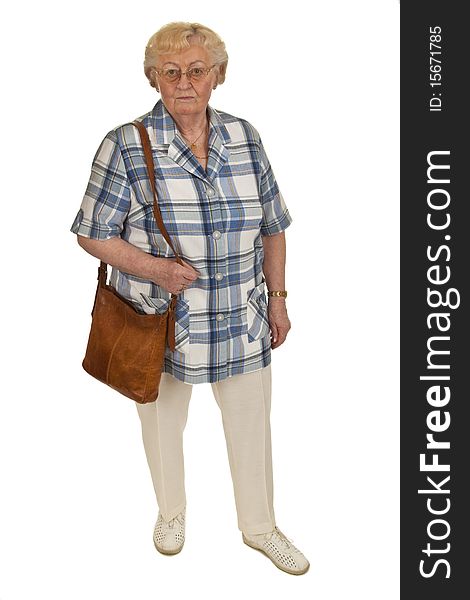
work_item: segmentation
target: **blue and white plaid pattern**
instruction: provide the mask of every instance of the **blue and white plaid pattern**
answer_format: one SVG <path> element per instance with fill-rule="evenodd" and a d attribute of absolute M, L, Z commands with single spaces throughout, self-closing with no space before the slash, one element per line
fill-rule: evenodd
<path fill-rule="evenodd" d="M 176 351 L 166 350 L 164 371 L 189 384 L 219 381 L 233 375 L 258 370 L 271 363 L 271 347 L 264 276 L 262 235 L 275 235 L 288 227 L 292 220 L 278 187 L 257 130 L 247 121 L 208 107 L 210 122 L 208 166 L 206 172 L 187 146 L 163 103 L 160 99 L 151 111 L 138 118 L 147 128 L 153 152 L 157 193 L 162 218 L 177 250 L 183 259 L 200 271 L 201 275 L 178 298 L 176 313 Z M 144 251 L 158 257 L 175 257 L 173 252 L 157 228 L 152 209 L 153 200 L 138 129 L 129 123 L 114 128 L 105 136 L 94 157 L 87 189 L 71 229 L 75 234 L 102 240 L 118 236 Z M 165 312 L 171 295 L 157 284 L 112 268 L 110 283 L 140 311 L 148 314 Z"/>

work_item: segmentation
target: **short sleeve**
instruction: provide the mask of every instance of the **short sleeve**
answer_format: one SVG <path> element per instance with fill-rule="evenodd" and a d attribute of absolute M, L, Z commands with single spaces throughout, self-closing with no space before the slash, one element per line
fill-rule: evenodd
<path fill-rule="evenodd" d="M 131 193 L 126 171 L 120 148 L 114 129 L 108 133 L 101 143 L 93 159 L 89 181 L 79 210 L 70 229 L 74 233 L 93 239 L 104 240 L 120 235 L 125 220 L 129 212 Z"/>
<path fill-rule="evenodd" d="M 282 232 L 290 225 L 293 220 L 288 210 L 283 197 L 279 189 L 270 164 L 262 143 L 261 139 L 259 139 L 260 149 L 260 165 L 261 169 L 260 178 L 260 195 L 263 211 L 263 217 L 261 227 L 261 234 L 265 236 L 271 236 Z"/>

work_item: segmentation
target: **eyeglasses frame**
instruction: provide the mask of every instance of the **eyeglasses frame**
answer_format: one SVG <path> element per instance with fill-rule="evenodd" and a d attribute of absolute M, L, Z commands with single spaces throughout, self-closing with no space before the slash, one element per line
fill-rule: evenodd
<path fill-rule="evenodd" d="M 211 67 L 201 68 L 203 67 L 191 67 L 185 71 L 184 72 L 179 69 L 178 68 L 179 73 L 179 77 L 173 81 L 171 82 L 170 82 L 165 79 L 168 83 L 179 83 L 183 74 L 185 74 L 187 78 L 190 83 L 192 80 L 191 76 L 188 76 L 188 71 L 193 68 L 199 68 L 203 70 L 205 74 L 204 73 L 204 78 L 206 78 L 209 73 L 218 63 L 214 63 Z M 158 69 L 154 67 L 155 72 L 161 77 L 162 77 L 163 69 Z"/>

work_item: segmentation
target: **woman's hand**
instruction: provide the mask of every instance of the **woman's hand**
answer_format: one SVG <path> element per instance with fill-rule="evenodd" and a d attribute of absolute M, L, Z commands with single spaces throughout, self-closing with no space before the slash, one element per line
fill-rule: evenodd
<path fill-rule="evenodd" d="M 191 285 L 191 283 L 199 277 L 200 273 L 182 259 L 180 260 L 185 264 L 181 265 L 176 262 L 176 258 L 166 258 L 161 260 L 161 267 L 155 281 L 156 283 L 164 288 L 169 292 L 173 294 L 179 294 Z"/>
<path fill-rule="evenodd" d="M 268 318 L 271 329 L 272 340 L 271 344 L 271 348 L 274 349 L 280 346 L 284 342 L 291 327 L 291 324 L 287 312 L 286 303 L 284 298 L 270 297 L 268 305 Z"/>

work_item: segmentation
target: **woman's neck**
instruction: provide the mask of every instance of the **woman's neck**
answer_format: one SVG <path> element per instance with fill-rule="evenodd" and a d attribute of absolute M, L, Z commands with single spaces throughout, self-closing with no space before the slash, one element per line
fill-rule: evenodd
<path fill-rule="evenodd" d="M 172 115 L 180 132 L 186 137 L 190 138 L 194 137 L 198 135 L 204 130 L 206 126 L 208 121 L 206 112 L 198 114 L 192 115 Z"/>

